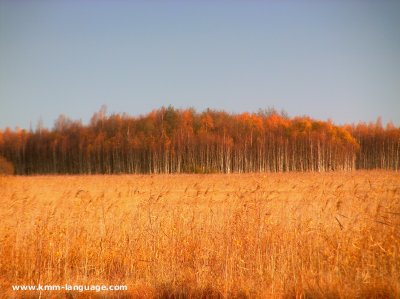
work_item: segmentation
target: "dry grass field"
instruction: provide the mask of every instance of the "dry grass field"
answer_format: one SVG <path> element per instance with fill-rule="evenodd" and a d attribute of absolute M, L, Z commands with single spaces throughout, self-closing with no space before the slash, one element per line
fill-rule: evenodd
<path fill-rule="evenodd" d="M 360 171 L 337 173 L 237 174 L 229 175 L 161 175 L 0 177 L 0 292 L 4 298 L 342 298 L 400 298 L 400 173 L 377 171 Z M 39 284 L 127 284 L 130 290 L 116 293 L 62 292 L 20 293 L 12 291 L 11 284 Z"/>

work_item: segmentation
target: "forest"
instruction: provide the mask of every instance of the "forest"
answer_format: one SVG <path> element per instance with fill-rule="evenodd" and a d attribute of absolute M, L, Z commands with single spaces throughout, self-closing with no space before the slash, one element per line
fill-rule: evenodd
<path fill-rule="evenodd" d="M 194 109 L 177 109 L 171 106 L 154 110 L 146 115 L 132 116 L 125 114 L 116 114 L 108 115 L 105 106 L 93 115 L 89 124 L 85 125 L 80 121 L 74 121 L 63 115 L 59 116 L 51 130 L 39 125 L 34 130 L 14 129 L 0 130 L 0 155 L 12 163 L 16 174 L 106 174 L 129 173 L 239 173 L 251 172 L 328 171 L 364 169 L 375 169 L 400 170 L 400 128 L 389 123 L 384 127 L 379 119 L 374 123 L 362 123 L 339 126 L 330 121 L 315 120 L 307 116 L 290 117 L 273 109 L 260 110 L 256 113 L 231 113 L 208 109 L 199 113 Z"/>

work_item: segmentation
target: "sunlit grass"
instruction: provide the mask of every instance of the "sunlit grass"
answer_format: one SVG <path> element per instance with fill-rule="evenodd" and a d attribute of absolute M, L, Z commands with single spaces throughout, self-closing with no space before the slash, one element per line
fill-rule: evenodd
<path fill-rule="evenodd" d="M 130 297 L 248 297 L 279 298 L 288 297 L 332 298 L 400 297 L 400 178 L 398 173 L 378 171 L 375 172 L 311 173 L 223 175 L 119 176 L 68 176 L 0 177 L 0 243 L 0 266 L 1 288 L 5 297 L 29 296 L 11 292 L 10 284 L 127 284 L 130 290 L 123 295 Z M 74 298 L 90 297 L 87 293 L 73 293 Z M 67 298 L 71 295 L 62 293 L 57 295 Z M 42 293 L 41 299 L 51 294 Z"/>

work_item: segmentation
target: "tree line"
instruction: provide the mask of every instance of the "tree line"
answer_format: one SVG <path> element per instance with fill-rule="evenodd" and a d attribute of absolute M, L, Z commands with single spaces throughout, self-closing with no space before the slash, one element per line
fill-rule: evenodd
<path fill-rule="evenodd" d="M 262 110 L 256 113 L 245 113 L 235 114 L 208 109 L 202 112 L 197 112 L 193 109 L 176 109 L 170 106 L 155 110 L 145 115 L 133 117 L 126 114 L 117 114 L 107 115 L 105 107 L 96 112 L 87 126 L 78 121 L 74 121 L 63 115 L 59 116 L 51 130 L 38 126 L 35 130 L 9 129 L 0 132 L 0 155 L 12 162 L 17 174 L 100 174 L 123 173 L 215 173 L 272 172 L 301 171 L 327 171 L 377 168 L 399 170 L 400 140 L 400 129 L 389 123 L 384 129 L 381 123 L 338 126 L 329 121 L 319 121 L 306 116 L 289 118 L 285 113 L 278 113 L 274 109 Z"/>

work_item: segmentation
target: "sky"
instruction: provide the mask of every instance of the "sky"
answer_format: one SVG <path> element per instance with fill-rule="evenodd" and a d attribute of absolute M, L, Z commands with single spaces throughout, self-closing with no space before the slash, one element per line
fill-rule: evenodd
<path fill-rule="evenodd" d="M 52 128 L 55 120 L 61 113 L 86 124 L 101 105 L 106 105 L 109 113 L 145 114 L 156 108 L 171 105 L 177 108 L 192 107 L 200 111 L 209 108 L 235 113 L 273 107 L 278 110 L 284 110 L 291 116 L 309 115 L 313 118 L 324 120 L 331 119 L 337 124 L 375 121 L 380 115 L 384 123 L 392 120 L 395 125 L 400 126 L 400 0 L 364 1 L 360 0 L 312 1 L 277 0 L 183 1 L 73 0 L 31 1 L 0 0 L 0 129 L 20 127 L 27 129 L 35 127 L 40 119 L 45 127 Z"/>

